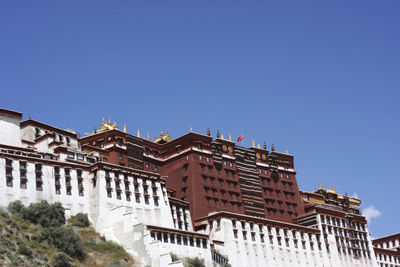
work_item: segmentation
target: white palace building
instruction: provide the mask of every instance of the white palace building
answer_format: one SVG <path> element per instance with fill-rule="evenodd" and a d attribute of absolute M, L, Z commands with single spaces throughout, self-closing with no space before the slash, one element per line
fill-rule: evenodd
<path fill-rule="evenodd" d="M 378 259 L 370 237 L 365 219 L 362 215 L 350 214 L 340 210 L 340 206 L 333 208 L 325 200 L 331 197 L 344 198 L 339 194 L 322 189 L 310 193 L 301 191 L 302 197 L 308 210 L 297 218 L 296 224 L 224 211 L 213 212 L 200 219 L 192 220 L 187 201 L 173 197 L 166 185 L 167 177 L 142 169 L 118 165 L 100 160 L 97 154 L 92 152 L 88 153 L 81 148 L 80 138 L 73 130 L 63 130 L 47 124 L 30 119 L 21 122 L 22 113 L 0 108 L 0 207 L 7 207 L 11 201 L 21 200 L 25 205 L 43 200 L 50 202 L 60 202 L 66 210 L 66 217 L 71 216 L 79 212 L 87 213 L 91 222 L 96 230 L 107 238 L 121 244 L 136 260 L 137 266 L 152 266 L 156 267 L 183 266 L 181 261 L 172 261 L 171 252 L 180 258 L 197 257 L 204 259 L 206 266 L 231 266 L 235 267 L 250 266 L 283 266 L 358 267 L 377 266 L 400 267 L 400 257 L 398 248 L 379 246 Z M 347 219 L 350 215 L 354 218 L 351 223 Z"/>

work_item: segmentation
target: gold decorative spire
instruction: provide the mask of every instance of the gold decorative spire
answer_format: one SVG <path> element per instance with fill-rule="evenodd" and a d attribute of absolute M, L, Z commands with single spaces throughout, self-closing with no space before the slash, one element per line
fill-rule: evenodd
<path fill-rule="evenodd" d="M 154 140 L 157 140 L 157 135 L 155 135 Z"/>
<path fill-rule="evenodd" d="M 126 134 L 127 130 L 126 125 L 124 124 L 123 132 L 124 131 Z"/>
<path fill-rule="evenodd" d="M 259 145 L 258 143 L 257 148 L 260 149 L 260 144 Z"/>
<path fill-rule="evenodd" d="M 263 149 L 265 149 L 266 151 L 267 148 L 265 140 L 264 142 Z"/>
<path fill-rule="evenodd" d="M 319 189 L 322 189 L 322 184 L 323 183 L 319 182 Z"/>
<path fill-rule="evenodd" d="M 254 149 L 255 145 L 254 140 L 252 140 L 252 146 Z"/>
<path fill-rule="evenodd" d="M 333 191 L 336 192 L 336 188 L 334 184 L 333 187 Z"/>
<path fill-rule="evenodd" d="M 217 138 L 220 138 L 220 134 L 218 129 L 217 132 Z"/>
<path fill-rule="evenodd" d="M 274 144 L 272 144 L 271 149 L 271 151 L 275 151 L 275 147 Z"/>
<path fill-rule="evenodd" d="M 229 136 L 229 141 L 232 142 L 232 137 L 230 133 Z"/>
<path fill-rule="evenodd" d="M 221 139 L 224 140 L 224 137 L 222 133 L 221 135 Z"/>
<path fill-rule="evenodd" d="M 150 134 L 148 132 L 147 136 L 147 140 L 150 140 Z"/>
<path fill-rule="evenodd" d="M 194 132 L 193 131 L 192 127 L 190 127 L 190 133 Z"/>
<path fill-rule="evenodd" d="M 207 136 L 210 136 L 211 134 L 209 127 L 207 130 Z"/>
<path fill-rule="evenodd" d="M 167 136 L 169 136 L 169 130 L 167 128 Z"/>
<path fill-rule="evenodd" d="M 164 136 L 163 131 L 161 128 L 160 134 L 160 138 L 162 138 Z"/>
<path fill-rule="evenodd" d="M 288 151 L 287 147 L 285 153 L 288 154 L 289 154 Z"/>
<path fill-rule="evenodd" d="M 140 131 L 141 130 L 137 129 L 137 137 L 141 138 L 139 137 L 142 137 L 140 135 Z"/>
<path fill-rule="evenodd" d="M 111 120 L 110 117 L 108 123 L 105 123 L 105 119 L 103 118 L 102 117 L 102 122 L 100 127 L 97 131 L 96 128 L 95 128 L 93 133 L 85 133 L 85 135 L 89 136 L 94 134 L 99 133 L 110 130 L 118 129 L 117 126 L 117 122 L 116 124 L 115 120 L 113 124 L 111 124 Z"/>

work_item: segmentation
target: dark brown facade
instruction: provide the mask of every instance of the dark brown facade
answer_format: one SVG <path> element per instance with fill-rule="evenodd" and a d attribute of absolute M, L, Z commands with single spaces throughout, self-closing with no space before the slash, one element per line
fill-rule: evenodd
<path fill-rule="evenodd" d="M 304 212 L 303 203 L 301 199 L 296 179 L 292 155 L 267 150 L 266 148 L 247 148 L 238 146 L 233 142 L 219 137 L 214 140 L 209 134 L 205 135 L 191 132 L 178 138 L 174 139 L 162 134 L 155 141 L 133 136 L 118 130 L 108 130 L 100 133 L 96 133 L 81 139 L 82 147 L 85 151 L 96 151 L 101 155 L 101 159 L 111 163 L 136 168 L 141 168 L 147 171 L 156 172 L 166 179 L 167 186 L 175 191 L 174 196 L 189 203 L 192 220 L 203 217 L 214 211 L 226 211 L 241 214 L 289 222 L 293 222 L 296 217 Z"/>

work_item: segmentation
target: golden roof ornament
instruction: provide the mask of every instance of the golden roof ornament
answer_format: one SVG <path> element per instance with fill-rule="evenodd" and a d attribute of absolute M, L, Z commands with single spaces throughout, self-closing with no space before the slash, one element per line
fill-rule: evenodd
<path fill-rule="evenodd" d="M 211 134 L 209 127 L 207 130 L 207 136 L 210 136 Z"/>
<path fill-rule="evenodd" d="M 255 147 L 255 143 L 253 139 L 252 141 L 252 147 L 254 148 Z"/>
<path fill-rule="evenodd" d="M 260 144 L 259 145 L 258 143 L 257 148 L 260 149 Z"/>
<path fill-rule="evenodd" d="M 323 183 L 319 182 L 319 189 L 322 189 L 322 184 Z"/>
<path fill-rule="evenodd" d="M 333 191 L 336 192 L 336 188 L 334 184 L 333 187 Z"/>
<path fill-rule="evenodd" d="M 125 124 L 123 130 L 125 134 L 127 131 L 126 125 Z"/>
<path fill-rule="evenodd" d="M 218 129 L 217 132 L 217 138 L 220 138 L 220 134 Z"/>
<path fill-rule="evenodd" d="M 190 127 L 190 133 L 194 132 L 193 131 L 192 127 Z"/>
<path fill-rule="evenodd" d="M 155 135 L 154 140 L 157 140 L 157 135 Z"/>
<path fill-rule="evenodd" d="M 111 120 L 109 116 L 108 125 L 111 125 Z"/>
<path fill-rule="evenodd" d="M 167 128 L 167 136 L 169 136 L 169 130 Z"/>
<path fill-rule="evenodd" d="M 288 154 L 289 154 L 288 151 L 287 147 L 285 153 Z"/>
<path fill-rule="evenodd" d="M 97 131 L 96 128 L 95 128 L 93 133 L 85 133 L 85 135 L 89 136 L 94 134 L 99 133 L 110 130 L 118 129 L 115 121 L 113 125 L 111 125 L 111 121 L 110 118 L 108 123 L 105 123 L 105 121 L 103 117 L 102 120 L 100 128 Z"/>
<path fill-rule="evenodd" d="M 140 131 L 141 130 L 137 129 L 137 137 L 141 138 L 139 137 L 142 137 L 140 135 Z"/>
<path fill-rule="evenodd" d="M 160 134 L 160 138 L 164 137 L 163 136 L 163 130 L 161 128 Z"/>
<path fill-rule="evenodd" d="M 271 149 L 271 151 L 275 151 L 275 147 L 274 144 L 272 144 Z"/>
<path fill-rule="evenodd" d="M 232 142 L 232 137 L 230 133 L 229 136 L 229 141 Z"/>
<path fill-rule="evenodd" d="M 150 140 L 150 134 L 148 132 L 147 136 L 147 140 Z"/>
<path fill-rule="evenodd" d="M 264 142 L 263 149 L 265 149 L 266 151 L 267 148 L 265 140 Z"/>

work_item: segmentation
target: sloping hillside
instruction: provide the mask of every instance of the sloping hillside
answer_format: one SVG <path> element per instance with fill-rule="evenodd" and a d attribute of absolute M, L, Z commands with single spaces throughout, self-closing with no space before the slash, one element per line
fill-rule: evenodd
<path fill-rule="evenodd" d="M 105 266 L 113 267 L 122 266 L 135 266 L 133 261 L 129 254 L 120 246 L 113 242 L 107 241 L 96 232 L 90 225 L 85 214 L 80 214 L 76 217 L 72 217 L 65 225 L 64 211 L 60 204 L 50 204 L 43 201 L 26 207 L 19 203 L 11 203 L 8 210 L 0 209 L 0 266 L 49 266 L 60 267 L 77 266 L 75 267 L 86 266 L 96 267 Z"/>

